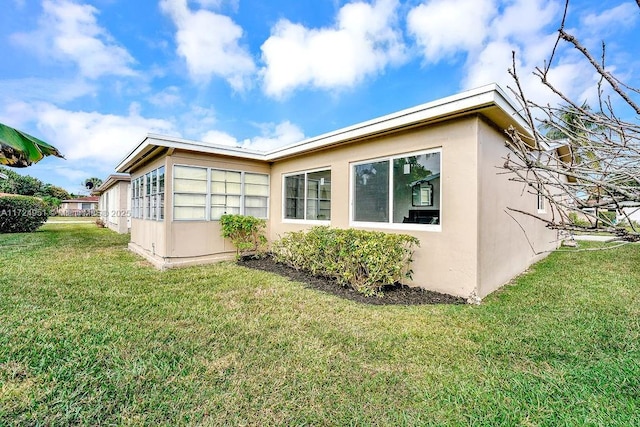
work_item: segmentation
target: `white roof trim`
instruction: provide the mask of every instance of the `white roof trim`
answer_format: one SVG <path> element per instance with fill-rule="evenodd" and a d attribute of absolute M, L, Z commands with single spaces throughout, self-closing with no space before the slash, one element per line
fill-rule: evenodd
<path fill-rule="evenodd" d="M 492 84 L 393 113 L 304 140 L 294 144 L 265 152 L 242 148 L 182 139 L 173 137 L 150 134 L 132 151 L 123 159 L 116 169 L 119 172 L 127 171 L 141 153 L 153 146 L 157 146 L 195 151 L 212 154 L 217 154 L 266 161 L 274 161 L 284 157 L 290 156 L 348 141 L 362 138 L 428 121 L 454 116 L 486 107 L 496 106 L 506 113 L 519 126 L 526 129 L 527 124 L 515 105 L 498 85 Z"/>

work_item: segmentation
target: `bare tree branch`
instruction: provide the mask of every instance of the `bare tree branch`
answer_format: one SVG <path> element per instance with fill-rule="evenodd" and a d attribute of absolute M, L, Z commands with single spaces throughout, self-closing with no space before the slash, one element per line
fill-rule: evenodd
<path fill-rule="evenodd" d="M 565 30 L 569 1 L 565 0 L 565 7 L 556 41 L 547 61 L 533 72 L 540 82 L 561 100 L 562 104 L 555 106 L 538 104 L 526 96 L 518 74 L 516 53 L 512 51 L 512 67 L 508 70 L 516 86 L 509 88 L 521 107 L 521 113 L 527 123 L 530 133 L 523 133 L 512 127 L 505 131 L 509 137 L 510 154 L 506 156 L 502 170 L 511 175 L 509 180 L 523 184 L 523 191 L 543 198 L 550 208 L 547 214 L 542 216 L 515 209 L 510 211 L 522 215 L 533 216 L 550 228 L 570 233 L 580 231 L 603 231 L 611 233 L 626 241 L 640 241 L 640 226 L 632 221 L 631 212 L 640 209 L 640 125 L 620 118 L 613 106 L 627 105 L 633 111 L 632 116 L 640 114 L 639 104 L 632 98 L 640 94 L 640 89 L 629 86 L 607 71 L 606 62 L 606 46 L 603 41 L 600 62 L 579 41 Z M 577 102 L 556 86 L 549 76 L 562 43 L 579 51 L 600 78 L 597 84 L 598 102 L 594 111 L 584 102 Z M 618 224 L 618 218 L 625 224 Z"/>

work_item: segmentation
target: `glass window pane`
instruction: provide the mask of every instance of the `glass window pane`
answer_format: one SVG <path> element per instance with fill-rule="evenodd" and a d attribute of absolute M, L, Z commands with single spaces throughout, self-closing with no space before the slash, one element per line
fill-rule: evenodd
<path fill-rule="evenodd" d="M 285 218 L 292 219 L 304 219 L 304 200 L 303 196 L 304 192 L 304 174 L 285 177 Z"/>
<path fill-rule="evenodd" d="M 248 184 L 255 184 L 268 185 L 269 183 L 268 175 L 260 174 L 249 173 L 245 173 L 245 183 Z"/>
<path fill-rule="evenodd" d="M 206 196 L 203 194 L 174 194 L 174 206 L 200 206 L 204 207 L 206 203 Z"/>
<path fill-rule="evenodd" d="M 158 192 L 163 193 L 165 190 L 165 168 L 161 166 L 158 170 Z"/>
<path fill-rule="evenodd" d="M 267 218 L 267 208 L 260 208 L 252 207 L 250 208 L 245 208 L 245 215 L 256 216 L 254 217 L 261 218 Z"/>
<path fill-rule="evenodd" d="M 313 172 L 307 175 L 307 205 L 306 220 L 330 220 L 331 192 L 331 170 Z"/>
<path fill-rule="evenodd" d="M 205 207 L 184 207 L 176 206 L 174 209 L 174 219 L 179 220 L 195 219 L 196 220 L 205 220 Z"/>
<path fill-rule="evenodd" d="M 267 198 L 261 197 L 249 197 L 245 198 L 245 207 L 267 207 Z"/>
<path fill-rule="evenodd" d="M 174 181 L 174 191 L 179 192 L 187 192 L 206 193 L 206 180 L 196 180 L 175 178 Z"/>
<path fill-rule="evenodd" d="M 245 194 L 248 195 L 253 195 L 268 196 L 269 192 L 269 190 L 268 186 L 264 185 L 249 184 L 245 184 Z"/>
<path fill-rule="evenodd" d="M 354 221 L 377 222 L 389 222 L 389 161 L 382 161 L 358 165 L 353 168 L 354 194 Z"/>
<path fill-rule="evenodd" d="M 394 159 L 393 164 L 393 223 L 400 223 L 440 224 L 440 208 L 439 204 L 440 190 L 440 152 Z"/>
<path fill-rule="evenodd" d="M 207 169 L 203 168 L 187 166 L 174 166 L 174 178 L 182 178 L 200 180 L 207 180 Z"/>

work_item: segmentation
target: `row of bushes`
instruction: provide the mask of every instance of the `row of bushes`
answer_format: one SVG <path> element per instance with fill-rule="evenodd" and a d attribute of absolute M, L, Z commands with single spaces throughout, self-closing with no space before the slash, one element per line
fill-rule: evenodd
<path fill-rule="evenodd" d="M 414 246 L 420 245 L 415 237 L 403 234 L 392 234 L 380 232 L 351 229 L 338 229 L 320 226 L 306 231 L 292 232 L 272 244 L 272 254 L 275 261 L 288 265 L 296 269 L 307 271 L 314 275 L 335 278 L 339 284 L 351 287 L 355 290 L 367 296 L 380 295 L 385 285 L 392 285 L 406 278 L 411 278 L 411 265 Z"/>
<path fill-rule="evenodd" d="M 27 196 L 2 196 L 0 199 L 0 233 L 9 233 L 32 232 L 45 223 L 50 213 L 47 204 L 38 198 Z"/>
<path fill-rule="evenodd" d="M 342 285 L 350 286 L 357 291 L 369 296 L 381 294 L 383 287 L 411 277 L 412 271 L 410 267 L 412 259 L 413 249 L 420 242 L 414 237 L 403 234 L 396 234 L 350 229 L 337 229 L 319 225 L 307 231 L 291 232 L 272 244 L 271 250 L 274 261 L 285 264 L 298 270 L 309 271 L 312 275 L 335 278 Z M 230 238 L 236 247 L 238 257 L 248 252 L 259 251 L 267 241 L 263 234 L 265 222 L 254 217 L 238 215 L 224 215 L 221 219 L 221 224 L 223 237 Z"/>

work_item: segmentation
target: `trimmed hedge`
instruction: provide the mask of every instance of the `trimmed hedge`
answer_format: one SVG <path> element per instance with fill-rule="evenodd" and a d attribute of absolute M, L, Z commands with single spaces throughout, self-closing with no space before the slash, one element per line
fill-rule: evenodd
<path fill-rule="evenodd" d="M 272 252 L 274 260 L 299 270 L 305 270 L 314 275 L 335 278 L 339 284 L 350 287 L 366 296 L 381 295 L 384 285 L 392 285 L 412 275 L 411 265 L 414 246 L 419 246 L 419 240 L 413 236 L 352 229 L 337 229 L 324 226 L 316 226 L 307 231 L 291 232 L 272 244 Z"/>
<path fill-rule="evenodd" d="M 262 251 L 267 241 L 264 235 L 264 231 L 266 227 L 266 221 L 252 216 L 233 214 L 224 214 L 220 219 L 222 237 L 230 239 L 236 248 L 236 257 L 239 258 L 248 252 L 253 252 L 255 255 Z"/>
<path fill-rule="evenodd" d="M 4 196 L 0 197 L 0 233 L 9 233 L 32 232 L 45 223 L 49 215 L 49 209 L 45 202 L 37 198 L 28 196 L 17 196 Z"/>

